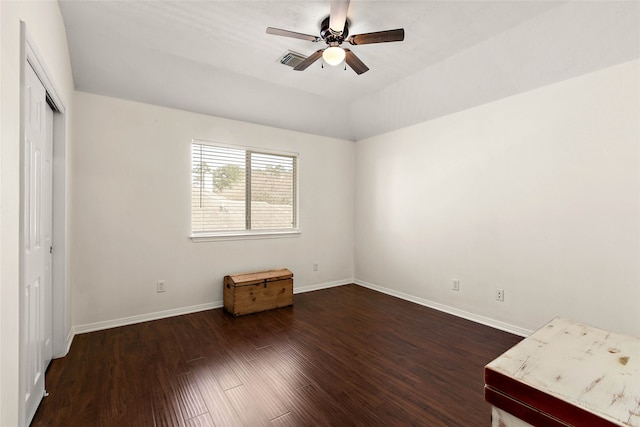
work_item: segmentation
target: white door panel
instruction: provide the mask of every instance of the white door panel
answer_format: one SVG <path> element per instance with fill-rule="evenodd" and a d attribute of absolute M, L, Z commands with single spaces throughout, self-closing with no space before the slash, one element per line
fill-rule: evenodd
<path fill-rule="evenodd" d="M 50 360 L 51 356 L 45 356 L 47 339 L 51 341 L 50 333 L 45 333 L 45 323 L 50 329 L 51 319 L 45 320 L 45 316 L 51 316 L 50 300 L 51 296 L 51 203 L 52 199 L 51 190 L 52 177 L 51 158 L 51 144 L 48 137 L 46 91 L 31 67 L 27 67 L 25 86 L 25 135 L 23 159 L 23 238 L 24 246 L 22 255 L 23 259 L 21 335 L 21 378 L 24 402 L 25 422 L 30 422 L 44 394 L 45 357 Z"/>

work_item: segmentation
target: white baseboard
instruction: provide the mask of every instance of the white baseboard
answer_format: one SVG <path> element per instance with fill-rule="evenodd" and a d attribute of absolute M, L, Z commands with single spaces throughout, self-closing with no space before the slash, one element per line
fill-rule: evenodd
<path fill-rule="evenodd" d="M 223 307 L 223 301 L 214 301 L 214 302 L 184 307 L 139 315 L 88 324 L 74 326 L 70 332 L 70 335 L 67 340 L 68 344 L 69 349 L 73 338 L 76 334 L 86 333 L 144 322 L 154 320 L 219 308 Z M 294 286 L 294 294 L 296 294 L 334 287 L 354 283 L 354 279 L 349 279 L 299 287 Z"/>
<path fill-rule="evenodd" d="M 294 286 L 294 294 L 298 294 L 350 284 L 354 283 L 358 285 L 434 309 L 520 336 L 526 337 L 533 332 L 513 325 L 471 313 L 448 306 L 376 285 L 358 279 L 347 279 L 298 287 Z M 139 323 L 224 307 L 222 300 L 213 302 L 150 313 L 76 326 L 72 327 L 67 338 L 67 354 L 75 335 Z"/>
<path fill-rule="evenodd" d="M 67 335 L 66 342 L 66 346 L 65 353 L 64 355 L 68 354 L 69 351 L 71 347 L 73 339 L 75 335 L 73 328 L 70 328 Z"/>
<path fill-rule="evenodd" d="M 223 307 L 223 301 L 214 302 L 196 305 L 161 311 L 105 321 L 75 326 L 73 328 L 74 335 L 84 333 L 107 329 L 161 319 L 175 316 L 203 311 Z"/>
<path fill-rule="evenodd" d="M 70 349 L 74 336 L 75 336 L 73 328 L 70 328 L 67 334 L 66 338 L 66 342 L 64 350 L 65 351 L 61 353 L 53 354 L 52 357 L 53 359 L 57 359 L 65 357 L 68 353 Z"/>
<path fill-rule="evenodd" d="M 354 279 L 350 277 L 350 279 L 328 282 L 314 285 L 310 285 L 299 287 L 294 286 L 294 294 L 309 292 L 318 290 L 341 286 L 355 283 Z"/>
<path fill-rule="evenodd" d="M 390 289 L 357 279 L 353 282 L 361 286 L 402 299 L 459 317 L 481 324 L 500 330 L 524 337 L 531 335 L 533 331 L 500 321 L 472 313 L 432 301 L 424 299 Z"/>

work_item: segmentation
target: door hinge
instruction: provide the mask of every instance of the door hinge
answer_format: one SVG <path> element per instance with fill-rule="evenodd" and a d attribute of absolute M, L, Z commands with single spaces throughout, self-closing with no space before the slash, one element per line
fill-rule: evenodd
<path fill-rule="evenodd" d="M 50 254 L 52 254 L 53 248 L 54 247 L 50 246 Z"/>

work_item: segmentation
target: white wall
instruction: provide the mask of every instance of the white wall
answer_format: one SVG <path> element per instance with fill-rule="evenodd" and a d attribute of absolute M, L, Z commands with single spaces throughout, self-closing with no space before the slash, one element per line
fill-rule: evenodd
<path fill-rule="evenodd" d="M 353 184 L 354 142 L 305 134 L 84 93 L 76 92 L 74 130 L 76 142 L 72 148 L 73 194 L 70 271 L 73 287 L 73 324 L 79 331 L 108 326 L 110 321 L 206 304 L 222 304 L 222 277 L 227 274 L 287 266 L 294 274 L 295 288 L 353 282 Z M 299 153 L 300 237 L 290 238 L 194 243 L 190 240 L 191 168 L 191 139 L 263 148 Z M 156 280 L 166 280 L 166 293 L 155 293 Z M 313 261 L 321 264 L 318 273 L 312 270 Z"/>
<path fill-rule="evenodd" d="M 0 2 L 0 191 L 0 399 L 0 426 L 18 426 L 19 418 L 18 376 L 19 370 L 19 237 L 18 233 L 19 223 L 20 109 L 20 20 L 24 21 L 30 34 L 65 105 L 69 108 L 73 86 L 65 29 L 57 1 L 32 2 L 4 1 Z"/>
<path fill-rule="evenodd" d="M 386 291 L 519 330 L 534 330 L 557 315 L 630 334 L 640 335 L 640 107 L 640 66 L 637 60 L 356 143 L 355 273 L 357 281 Z M 505 302 L 495 301 L 495 288 L 505 289 Z M 451 290 L 453 278 L 461 281 L 459 293 Z"/>

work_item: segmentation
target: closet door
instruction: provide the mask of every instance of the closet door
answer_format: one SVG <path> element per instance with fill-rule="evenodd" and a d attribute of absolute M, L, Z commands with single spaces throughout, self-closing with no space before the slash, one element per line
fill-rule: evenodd
<path fill-rule="evenodd" d="M 24 401 L 24 418 L 26 425 L 30 422 L 44 394 L 44 380 L 46 364 L 51 356 L 45 356 L 45 350 L 51 347 L 51 333 L 47 333 L 45 327 L 51 329 L 52 245 L 52 148 L 51 127 L 47 125 L 47 114 L 49 109 L 46 102 L 46 91 L 31 67 L 27 67 L 25 83 L 25 104 L 23 153 L 22 212 L 22 235 L 21 322 L 20 328 L 21 338 L 20 362 L 21 380 L 21 397 Z"/>

